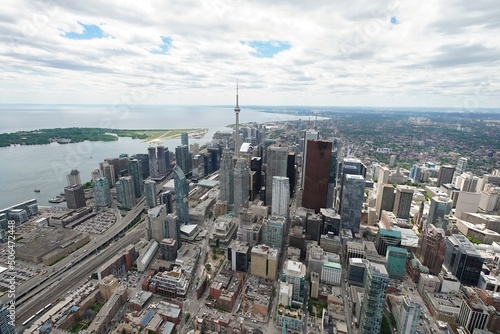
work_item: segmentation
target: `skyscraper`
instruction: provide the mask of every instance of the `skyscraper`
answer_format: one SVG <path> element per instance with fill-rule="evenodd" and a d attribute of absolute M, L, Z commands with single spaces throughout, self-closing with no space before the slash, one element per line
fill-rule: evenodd
<path fill-rule="evenodd" d="M 114 181 L 116 182 L 120 174 L 119 159 L 120 158 L 107 158 L 103 161 L 111 166 L 112 166 L 113 172 L 115 179 Z"/>
<path fill-rule="evenodd" d="M 414 190 L 406 186 L 400 185 L 396 187 L 396 192 L 394 202 L 393 212 L 397 218 L 409 219 L 411 206 Z"/>
<path fill-rule="evenodd" d="M 452 182 L 455 169 L 455 167 L 447 165 L 443 166 L 441 166 L 438 174 L 437 185 L 439 187 L 444 184 L 447 184 Z"/>
<path fill-rule="evenodd" d="M 406 260 L 408 256 L 407 250 L 403 248 L 391 246 L 387 246 L 386 257 L 387 263 L 386 268 L 388 273 L 390 277 L 395 279 L 404 280 L 405 276 Z"/>
<path fill-rule="evenodd" d="M 148 146 L 148 155 L 149 169 L 150 173 L 149 173 L 151 178 L 156 178 L 159 176 L 158 169 L 158 164 L 156 154 L 156 150 L 155 148 L 150 146 L 149 148 Z"/>
<path fill-rule="evenodd" d="M 164 156 L 166 171 L 167 175 L 170 171 L 170 152 L 167 146 L 164 151 Z"/>
<path fill-rule="evenodd" d="M 105 162 L 101 163 L 100 162 L 101 174 L 102 175 L 108 179 L 108 183 L 110 184 L 110 187 L 114 187 L 115 185 L 116 180 L 115 177 L 114 170 L 113 166 Z"/>
<path fill-rule="evenodd" d="M 385 257 L 387 252 L 387 248 L 390 246 L 399 247 L 401 246 L 401 241 L 402 237 L 400 231 L 394 230 L 379 229 L 376 240 L 376 247 L 378 254 Z"/>
<path fill-rule="evenodd" d="M 287 176 L 289 180 L 289 188 L 290 198 L 292 198 L 295 192 L 296 176 L 297 172 L 296 171 L 296 156 L 295 152 L 288 152 L 287 171 Z"/>
<path fill-rule="evenodd" d="M 99 178 L 102 177 L 104 177 L 104 175 L 102 174 L 100 169 L 96 169 L 92 171 L 91 174 L 92 181 L 94 181 Z"/>
<path fill-rule="evenodd" d="M 338 190 L 335 196 L 336 197 L 338 196 L 335 207 L 341 213 L 342 209 L 342 205 L 344 186 L 345 180 L 347 175 L 359 175 L 364 178 L 366 175 L 366 166 L 359 159 L 353 158 L 345 158 L 341 164 L 339 164 L 339 169 L 342 173 L 336 173 L 339 174 L 337 185 Z"/>
<path fill-rule="evenodd" d="M 219 147 L 216 147 L 212 148 L 208 148 L 208 153 L 209 155 L 208 160 L 209 160 L 208 164 L 210 167 L 208 171 L 208 173 L 212 173 L 218 170 L 219 170 L 220 166 L 220 161 L 219 163 L 220 157 L 219 159 L 220 155 Z"/>
<path fill-rule="evenodd" d="M 160 177 L 163 176 L 165 176 L 167 173 L 167 168 L 165 158 L 165 150 L 164 146 L 161 146 L 161 145 L 157 147 L 157 157 L 158 173 Z"/>
<path fill-rule="evenodd" d="M 384 184 L 377 189 L 379 189 L 379 193 L 377 194 L 376 205 L 376 209 L 378 217 L 379 217 L 380 219 L 382 210 L 388 211 L 392 211 L 393 209 L 394 202 L 395 196 L 395 190 L 393 186 L 393 185 L 388 184 Z"/>
<path fill-rule="evenodd" d="M 118 162 L 119 175 L 122 176 L 123 176 L 128 173 L 129 162 L 130 160 L 128 156 L 128 154 L 124 153 L 119 155 Z"/>
<path fill-rule="evenodd" d="M 189 147 L 189 143 L 188 139 L 189 137 L 187 132 L 182 132 L 181 135 L 181 145 Z"/>
<path fill-rule="evenodd" d="M 238 240 L 248 244 L 253 245 L 254 244 L 253 227 L 253 216 L 250 210 L 242 207 L 239 211 L 239 216 L 240 222 L 238 232 Z"/>
<path fill-rule="evenodd" d="M 287 160 L 288 150 L 286 147 L 276 146 L 270 146 L 267 151 L 267 158 L 266 181 L 266 206 L 272 206 L 272 181 L 274 176 L 281 176 L 286 177 L 287 171 Z"/>
<path fill-rule="evenodd" d="M 176 210 L 177 215 L 181 223 L 189 224 L 189 211 L 188 200 L 189 186 L 187 181 L 185 175 L 178 165 L 176 165 L 173 170 L 174 186 L 175 190 Z"/>
<path fill-rule="evenodd" d="M 139 199 L 142 195 L 143 189 L 143 178 L 142 174 L 141 165 L 137 159 L 131 159 L 129 165 L 129 172 L 131 177 L 132 177 L 134 183 L 134 187 L 135 197 Z"/>
<path fill-rule="evenodd" d="M 403 296 L 401 304 L 399 308 L 399 315 L 397 319 L 398 329 L 398 333 L 407 334 L 415 334 L 416 332 L 420 317 L 421 309 L 421 305 L 418 303 L 413 301 L 407 296 Z"/>
<path fill-rule="evenodd" d="M 385 307 L 386 292 L 389 280 L 389 276 L 386 269 L 383 265 L 375 263 L 369 263 L 367 270 L 365 272 L 364 287 L 363 308 L 360 321 L 360 334 L 370 334 L 379 333 Z"/>
<path fill-rule="evenodd" d="M 276 277 L 278 265 L 278 250 L 271 248 L 266 245 L 258 245 L 251 248 L 251 274 L 262 278 L 266 278 L 270 279 L 274 281 Z"/>
<path fill-rule="evenodd" d="M 226 147 L 222 154 L 220 172 L 219 176 L 220 178 L 220 200 L 225 201 L 229 204 L 227 205 L 232 205 L 234 201 L 234 178 L 233 163 L 231 154 L 228 148 Z"/>
<path fill-rule="evenodd" d="M 307 164 L 307 142 L 310 140 L 318 140 L 319 138 L 319 132 L 314 130 L 306 130 L 304 133 L 303 147 L 302 152 L 303 150 L 303 160 L 302 173 L 300 183 L 303 189 L 304 185 L 306 172 Z"/>
<path fill-rule="evenodd" d="M 262 227 L 262 243 L 278 250 L 281 254 L 282 250 L 283 242 L 285 234 L 286 221 L 284 217 L 272 216 L 267 219 Z"/>
<path fill-rule="evenodd" d="M 480 183 L 480 178 L 469 172 L 465 172 L 467 173 L 458 174 L 455 181 L 455 186 L 461 190 L 459 191 L 470 192 L 476 192 L 478 184 Z"/>
<path fill-rule="evenodd" d="M 158 204 L 157 194 L 156 189 L 156 182 L 150 179 L 148 179 L 144 181 L 144 189 L 146 197 L 146 204 L 149 209 L 156 207 Z"/>
<path fill-rule="evenodd" d="M 192 161 L 192 179 L 194 180 L 198 180 L 202 179 L 205 174 L 205 166 L 204 162 L 205 160 L 205 156 L 201 154 L 197 154 L 193 156 Z"/>
<path fill-rule="evenodd" d="M 459 175 L 463 174 L 466 170 L 468 159 L 463 157 L 462 157 L 458 159 L 456 168 L 455 172 L 456 170 L 457 175 Z"/>
<path fill-rule="evenodd" d="M 330 163 L 330 167 L 328 183 L 328 188 L 326 204 L 326 208 L 333 208 L 335 200 L 334 201 L 336 182 L 337 178 L 338 160 L 338 153 L 334 148 L 334 151 L 332 151 Z"/>
<path fill-rule="evenodd" d="M 431 202 L 428 216 L 427 220 L 427 224 L 432 224 L 438 228 L 442 228 L 446 230 L 448 222 L 446 217 L 450 214 L 452 207 L 453 201 L 447 196 L 433 196 L 430 201 Z"/>
<path fill-rule="evenodd" d="M 103 177 L 102 177 L 95 179 L 93 183 L 93 189 L 95 204 L 98 207 L 105 207 L 109 206 L 112 202 L 112 199 L 109 184 L 107 178 Z"/>
<path fill-rule="evenodd" d="M 161 192 L 160 199 L 161 204 L 166 206 L 167 213 L 173 213 L 172 192 L 171 194 L 171 191 L 167 191 L 162 193 Z"/>
<path fill-rule="evenodd" d="M 148 236 L 149 239 L 153 239 L 159 243 L 166 237 L 165 224 L 166 217 L 167 215 L 165 206 L 161 205 L 155 207 L 148 210 L 147 217 L 148 231 L 150 232 Z"/>
<path fill-rule="evenodd" d="M 359 232 L 362 211 L 364 199 L 365 179 L 360 175 L 347 174 L 344 179 L 344 185 L 342 193 L 341 208 L 341 221 L 344 228 L 350 229 L 354 232 Z"/>
<path fill-rule="evenodd" d="M 118 200 L 124 208 L 130 210 L 135 206 L 135 195 L 134 184 L 131 176 L 126 176 L 120 178 L 116 184 L 117 192 L 117 196 Z"/>
<path fill-rule="evenodd" d="M 181 233 L 180 229 L 181 223 L 178 216 L 174 214 L 169 213 L 166 217 L 164 222 L 165 226 L 165 234 L 166 238 L 171 238 L 175 240 L 176 240 L 177 249 L 179 249 L 182 245 L 181 237 Z"/>
<path fill-rule="evenodd" d="M 234 169 L 234 211 L 237 216 L 239 213 L 240 207 L 248 207 L 249 189 L 249 170 L 246 158 L 237 158 L 236 165 Z"/>
<path fill-rule="evenodd" d="M 445 233 L 442 228 L 436 228 L 434 225 L 430 224 L 425 227 L 425 231 L 423 235 L 422 245 L 420 248 L 420 259 L 423 265 L 428 267 L 430 274 L 437 276 L 441 271 L 444 259 L 444 255 L 446 250 L 446 242 Z"/>
<path fill-rule="evenodd" d="M 255 187 L 253 190 L 254 196 L 255 196 L 261 191 L 263 183 L 262 172 L 262 158 L 258 157 L 253 157 L 251 160 L 251 171 L 255 172 Z"/>
<path fill-rule="evenodd" d="M 85 195 L 84 190 L 82 185 L 73 184 L 73 185 L 64 187 L 64 191 L 65 195 L 68 209 L 77 209 L 85 206 L 86 204 Z"/>
<path fill-rule="evenodd" d="M 447 270 L 457 277 L 457 278 L 463 285 L 476 286 L 479 279 L 484 261 L 484 259 L 471 242 L 463 235 L 454 234 L 446 239 L 446 250 L 443 263 Z"/>
<path fill-rule="evenodd" d="M 246 272 L 248 271 L 250 256 L 251 256 L 250 252 L 251 248 L 248 243 L 241 242 L 233 239 L 227 249 L 227 257 L 231 264 L 231 269 L 234 271 Z"/>
<path fill-rule="evenodd" d="M 288 177 L 276 176 L 273 179 L 273 192 L 272 196 L 274 199 L 272 206 L 271 214 L 277 216 L 288 217 L 289 209 L 290 185 Z"/>
<path fill-rule="evenodd" d="M 188 146 L 184 145 L 182 145 L 176 147 L 175 152 L 176 159 L 176 163 L 183 172 L 185 174 L 189 173 L 190 170 L 189 165 L 190 167 L 190 162 L 189 151 Z"/>
<path fill-rule="evenodd" d="M 141 167 L 142 177 L 144 179 L 148 178 L 150 176 L 149 159 L 149 154 L 139 153 L 132 156 L 134 157 L 138 160 Z"/>
<path fill-rule="evenodd" d="M 75 185 L 81 185 L 80 173 L 78 170 L 74 169 L 75 170 L 71 170 L 71 171 L 67 176 L 67 184 L 68 186 Z"/>
<path fill-rule="evenodd" d="M 283 271 L 281 277 L 281 281 L 286 283 L 292 284 L 293 288 L 292 297 L 292 304 L 302 306 L 304 299 L 304 289 L 305 283 L 306 267 L 303 263 L 291 260 L 287 260 L 283 267 Z"/>
<path fill-rule="evenodd" d="M 319 213 L 321 208 L 326 208 L 326 203 L 328 192 L 328 186 L 332 149 L 332 142 L 316 140 L 307 140 L 307 157 L 306 164 L 307 168 L 305 172 L 302 203 L 303 207 L 315 210 L 315 213 Z"/>

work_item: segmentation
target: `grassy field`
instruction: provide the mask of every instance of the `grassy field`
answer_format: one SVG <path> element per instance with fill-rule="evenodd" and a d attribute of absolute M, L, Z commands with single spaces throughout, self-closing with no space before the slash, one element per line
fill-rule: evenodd
<path fill-rule="evenodd" d="M 48 144 L 55 142 L 62 144 L 71 143 L 76 143 L 86 141 L 116 141 L 120 137 L 129 137 L 135 139 L 139 139 L 150 142 L 170 139 L 179 137 L 183 131 L 192 134 L 206 134 L 209 129 L 160 129 L 140 130 L 134 129 L 128 130 L 101 128 L 75 128 L 64 128 L 48 129 L 29 131 L 22 131 L 14 133 L 0 133 L 0 147 L 7 147 L 11 145 L 37 145 Z"/>
<path fill-rule="evenodd" d="M 209 129 L 160 129 L 158 130 L 119 130 L 115 132 L 118 136 L 123 137 L 128 137 L 142 139 L 146 141 L 164 140 L 169 139 L 180 137 L 181 133 L 186 132 L 190 134 L 195 133 L 206 133 Z"/>
<path fill-rule="evenodd" d="M 134 131 L 137 135 L 141 135 L 141 137 L 148 136 L 144 140 L 149 142 L 151 141 L 155 141 L 171 139 L 180 137 L 182 132 L 187 132 L 188 134 L 197 133 L 201 133 L 205 134 L 209 129 L 174 129 L 170 130 L 166 129 L 164 130 L 156 130 Z M 130 136 L 133 137 L 135 136 Z"/>

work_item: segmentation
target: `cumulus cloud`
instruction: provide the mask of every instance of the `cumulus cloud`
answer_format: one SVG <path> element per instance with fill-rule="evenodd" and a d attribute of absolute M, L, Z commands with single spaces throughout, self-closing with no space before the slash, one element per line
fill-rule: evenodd
<path fill-rule="evenodd" d="M 126 96 L 135 94 L 142 97 L 140 103 L 189 104 L 233 104 L 234 82 L 239 79 L 241 104 L 401 106 L 457 106 L 470 95 L 480 102 L 479 107 L 499 107 L 500 40 L 491 37 L 500 35 L 500 10 L 494 0 L 467 1 L 395 0 L 374 1 L 358 0 L 349 3 L 320 0 L 316 1 L 212 0 L 167 1 L 95 0 L 82 1 L 50 0 L 41 2 L 21 0 L 3 6 L 0 16 L 0 67 L 2 74 L 0 85 L 0 103 L 114 103 Z"/>

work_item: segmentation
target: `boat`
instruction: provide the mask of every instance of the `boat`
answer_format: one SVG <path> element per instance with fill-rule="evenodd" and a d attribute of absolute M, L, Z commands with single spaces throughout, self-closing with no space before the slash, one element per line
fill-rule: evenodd
<path fill-rule="evenodd" d="M 56 204 L 61 203 L 66 201 L 66 198 L 58 195 L 54 198 L 49 199 L 48 202 L 50 203 L 54 203 Z"/>
<path fill-rule="evenodd" d="M 34 189 L 35 194 L 36 193 L 39 193 L 40 191 L 40 189 Z"/>

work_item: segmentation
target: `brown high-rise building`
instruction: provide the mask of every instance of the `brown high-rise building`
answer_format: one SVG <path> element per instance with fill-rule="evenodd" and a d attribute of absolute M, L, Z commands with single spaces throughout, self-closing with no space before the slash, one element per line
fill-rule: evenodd
<path fill-rule="evenodd" d="M 307 140 L 307 150 L 306 165 L 304 181 L 304 188 L 302 200 L 302 206 L 310 209 L 314 209 L 315 213 L 319 213 L 321 208 L 326 208 L 326 202 L 328 191 L 328 184 L 330 168 L 330 164 L 332 151 L 332 142 L 317 140 Z"/>
<path fill-rule="evenodd" d="M 437 182 L 437 186 L 439 187 L 444 184 L 447 184 L 452 182 L 455 169 L 455 168 L 456 167 L 447 165 L 448 166 L 441 166 L 439 172 Z"/>
<path fill-rule="evenodd" d="M 84 190 L 82 185 L 73 184 L 75 185 L 68 186 L 64 188 L 64 191 L 68 209 L 76 209 L 87 206 L 86 205 L 86 203 Z"/>
<path fill-rule="evenodd" d="M 437 229 L 434 225 L 430 224 L 426 226 L 426 230 L 423 236 L 422 244 L 420 250 L 420 258 L 424 266 L 428 266 L 430 274 L 437 276 L 440 272 L 443 264 L 446 247 L 446 241 L 444 229 L 438 228 Z"/>
<path fill-rule="evenodd" d="M 377 214 L 380 220 L 382 210 L 388 211 L 392 211 L 393 210 L 395 195 L 395 190 L 393 185 L 389 184 L 384 184 L 379 188 L 379 192 L 377 196 L 376 203 L 376 208 Z"/>
<path fill-rule="evenodd" d="M 411 206 L 414 190 L 408 186 L 400 185 L 396 187 L 396 192 L 394 200 L 393 212 L 396 216 L 398 218 L 408 219 L 410 216 L 410 212 Z"/>

